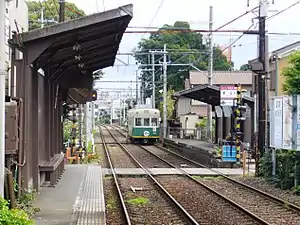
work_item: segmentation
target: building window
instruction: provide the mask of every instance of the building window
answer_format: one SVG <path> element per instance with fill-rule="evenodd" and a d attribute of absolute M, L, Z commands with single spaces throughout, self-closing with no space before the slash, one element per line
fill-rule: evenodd
<path fill-rule="evenodd" d="M 135 118 L 135 126 L 142 126 L 142 119 L 140 118 Z"/>

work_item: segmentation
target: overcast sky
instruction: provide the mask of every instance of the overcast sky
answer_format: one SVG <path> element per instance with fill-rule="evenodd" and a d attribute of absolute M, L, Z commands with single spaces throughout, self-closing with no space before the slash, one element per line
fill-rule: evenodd
<path fill-rule="evenodd" d="M 208 29 L 209 7 L 210 5 L 214 7 L 214 27 L 216 28 L 245 12 L 258 5 L 258 0 L 250 0 L 250 8 L 247 7 L 247 0 L 211 0 L 207 1 L 193 0 L 164 0 L 162 5 L 157 14 L 152 22 L 151 26 L 155 27 L 159 27 L 165 24 L 174 24 L 175 21 L 188 21 L 191 25 L 192 29 Z M 149 26 L 162 0 L 153 0 L 149 1 L 143 0 L 67 0 L 74 3 L 88 14 L 90 14 L 119 7 L 120 6 L 132 3 L 134 8 L 133 18 L 129 26 Z M 267 24 L 267 28 L 269 32 L 300 33 L 300 27 L 297 20 L 300 10 L 300 3 L 291 9 L 269 20 Z M 243 64 L 257 56 L 257 51 L 256 36 L 245 36 L 235 44 L 232 57 L 237 69 Z M 105 74 L 103 81 L 108 80 L 135 80 L 135 76 L 136 66 L 125 66 L 116 59 L 115 66 L 104 70 Z M 300 40 L 300 35 L 296 36 L 270 35 L 269 49 L 271 51 L 296 41 Z M 123 53 L 131 52 L 133 48 L 137 46 L 138 41 L 143 37 L 147 37 L 149 35 L 131 34 L 125 34 L 121 43 L 119 51 Z M 248 15 L 224 28 L 225 29 L 246 29 L 250 26 L 255 15 L 250 12 Z M 269 11 L 269 16 L 281 10 L 298 1 L 296 0 L 275 0 L 275 4 L 270 6 Z M 238 34 L 231 34 L 214 34 L 214 44 L 226 45 L 237 38 Z M 132 84 L 120 83 L 103 83 L 98 87 L 105 88 L 114 88 L 118 89 L 123 88 L 127 89 Z M 134 58 L 125 56 L 118 56 L 118 59 L 130 64 L 134 64 Z M 136 88 L 133 84 L 131 88 Z"/>

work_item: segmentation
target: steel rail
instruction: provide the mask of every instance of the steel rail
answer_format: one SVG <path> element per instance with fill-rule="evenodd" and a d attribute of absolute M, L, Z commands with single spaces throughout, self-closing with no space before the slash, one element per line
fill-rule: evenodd
<path fill-rule="evenodd" d="M 160 148 L 161 150 L 166 151 L 177 156 L 197 165 L 203 168 L 205 168 L 228 180 L 234 183 L 244 187 L 250 190 L 258 193 L 272 200 L 285 206 L 288 206 L 297 212 L 300 213 L 300 207 L 290 202 L 284 200 L 280 198 L 263 191 L 249 185 L 237 180 L 232 178 L 225 174 L 216 170 L 210 168 L 193 160 L 187 158 L 168 149 L 160 145 L 156 145 L 156 147 Z"/>
<path fill-rule="evenodd" d="M 168 149 L 162 146 L 157 144 L 155 146 L 162 150 L 177 156 L 178 157 L 183 159 L 198 166 L 209 170 L 226 179 L 234 183 L 244 187 L 248 189 L 258 193 L 272 200 L 285 206 L 288 206 L 293 209 L 297 212 L 300 213 L 300 207 L 290 202 L 289 202 L 277 197 L 258 189 L 242 182 L 234 179 L 221 172 L 217 171 L 195 161 L 183 156 Z M 124 135 L 118 129 L 114 129 L 117 131 L 121 134 Z"/>
<path fill-rule="evenodd" d="M 180 168 L 177 167 L 171 163 L 159 156 L 154 153 L 153 153 L 145 147 L 141 145 L 139 145 L 139 147 L 165 163 L 179 171 L 191 180 L 197 183 L 211 192 L 217 195 L 231 204 L 248 215 L 255 220 L 261 224 L 268 225 L 272 225 L 260 217 L 256 215 L 242 206 L 228 198 L 222 194 L 215 190 L 211 188 L 202 182 L 196 179 L 189 174 L 184 170 Z M 118 132 L 123 135 L 123 134 L 116 129 L 114 129 Z M 182 158 L 186 159 L 185 157 Z M 197 162 L 192 162 L 195 163 Z"/>
<path fill-rule="evenodd" d="M 145 167 L 128 151 L 127 147 L 121 143 L 119 141 L 106 126 L 104 126 L 110 134 L 115 140 L 120 147 L 129 155 L 136 165 L 138 165 L 147 175 L 166 195 L 180 210 L 183 214 L 192 224 L 199 225 L 199 224 L 184 208 L 163 186 L 159 183 Z"/>
<path fill-rule="evenodd" d="M 126 206 L 121 190 L 118 182 L 116 173 L 115 173 L 114 169 L 107 146 L 105 142 L 104 138 L 102 134 L 102 130 L 100 126 L 100 136 L 103 144 L 107 159 L 108 160 L 112 175 L 113 175 L 114 182 L 120 199 L 123 211 L 125 216 L 126 222 L 128 225 L 132 225 L 131 220 L 128 212 Z"/>

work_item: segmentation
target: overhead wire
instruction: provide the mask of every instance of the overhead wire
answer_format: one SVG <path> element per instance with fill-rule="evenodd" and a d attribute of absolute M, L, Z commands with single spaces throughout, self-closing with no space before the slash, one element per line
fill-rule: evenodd
<path fill-rule="evenodd" d="M 266 19 L 266 21 L 267 21 L 280 14 L 292 8 L 300 3 L 300 0 L 296 2 L 286 8 L 285 8 L 282 10 L 274 14 Z"/>
<path fill-rule="evenodd" d="M 266 19 L 266 21 L 271 19 L 280 14 L 292 8 L 300 3 L 300 1 L 298 1 L 296 2 L 284 9 L 274 14 Z M 222 52 L 223 52 L 229 48 L 242 38 L 247 32 L 245 32 L 241 35 L 227 46 Z M 279 35 L 300 35 L 300 33 L 288 33 L 288 34 L 273 32 L 274 33 L 269 32 L 268 34 Z M 253 24 L 247 29 L 249 30 L 255 25 Z"/>

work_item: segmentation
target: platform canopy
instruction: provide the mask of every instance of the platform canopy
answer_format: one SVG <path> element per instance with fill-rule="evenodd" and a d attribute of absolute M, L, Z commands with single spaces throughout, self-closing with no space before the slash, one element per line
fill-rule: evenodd
<path fill-rule="evenodd" d="M 180 97 L 180 96 L 189 98 L 203 102 L 212 105 L 213 107 L 219 105 L 220 105 L 220 89 L 219 87 L 214 85 L 203 84 L 201 85 L 196 85 L 195 87 L 185 90 L 180 91 L 174 94 L 175 97 Z M 254 100 L 252 97 L 244 96 L 243 99 L 244 103 L 248 104 L 251 107 L 255 106 L 254 105 Z"/>
<path fill-rule="evenodd" d="M 69 94 L 73 95 L 72 99 L 76 99 L 81 102 L 82 99 L 71 93 L 77 92 L 80 89 L 91 89 L 92 85 L 93 77 L 92 73 L 97 70 L 113 66 L 122 37 L 133 15 L 133 7 L 131 4 L 100 13 L 94 14 L 51 26 L 23 33 L 13 39 L 14 43 L 18 43 L 19 47 L 25 52 L 24 59 L 27 52 L 27 59 L 31 66 L 37 70 L 42 69 L 45 75 L 50 81 L 58 83 L 61 88 L 69 89 L 74 88 Z M 89 91 L 82 91 L 78 94 L 87 93 Z"/>

